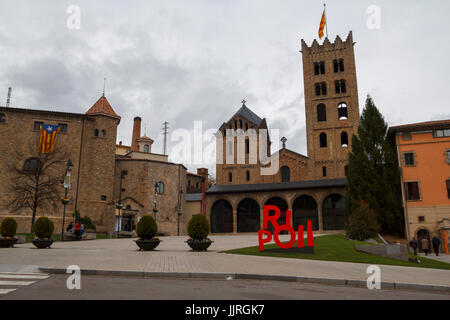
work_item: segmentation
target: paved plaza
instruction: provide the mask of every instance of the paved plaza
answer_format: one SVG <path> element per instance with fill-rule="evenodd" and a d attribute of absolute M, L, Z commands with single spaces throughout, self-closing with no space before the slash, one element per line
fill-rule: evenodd
<path fill-rule="evenodd" d="M 156 252 L 139 252 L 133 239 L 116 239 L 74 242 L 55 242 L 50 250 L 38 250 L 31 244 L 16 245 L 16 248 L 0 250 L 0 271 L 22 272 L 35 270 L 39 267 L 66 268 L 71 265 L 77 265 L 83 270 L 126 271 L 143 272 L 204 274 L 208 273 L 239 274 L 274 276 L 280 275 L 285 276 L 330 279 L 338 279 L 366 281 L 368 277 L 366 272 L 369 265 L 365 264 L 265 257 L 225 254 L 220 251 L 257 245 L 257 235 L 237 235 L 233 236 L 214 236 L 210 238 L 215 242 L 208 252 L 191 252 L 185 242 L 186 237 L 164 237 Z M 390 266 L 381 267 L 382 282 L 393 283 L 414 284 L 450 287 L 450 271 L 433 269 Z M 281 236 L 281 241 L 288 240 L 288 236 Z"/>

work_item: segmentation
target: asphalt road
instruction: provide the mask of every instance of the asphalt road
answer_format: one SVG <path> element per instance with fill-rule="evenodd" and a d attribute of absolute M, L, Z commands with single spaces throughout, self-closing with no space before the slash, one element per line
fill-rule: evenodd
<path fill-rule="evenodd" d="M 148 279 L 129 277 L 81 276 L 81 290 L 69 290 L 66 286 L 66 281 L 69 275 L 52 275 L 45 279 L 39 279 L 30 284 L 14 286 L 14 281 L 19 279 L 13 279 L 12 286 L 0 286 L 0 289 L 14 288 L 14 291 L 0 295 L 0 300 L 36 299 L 40 300 L 55 299 L 69 300 L 104 299 L 126 299 L 131 300 L 138 299 L 161 300 L 310 300 L 334 299 L 363 300 L 398 300 L 409 299 L 427 300 L 431 299 L 444 300 L 450 300 L 450 295 L 445 293 L 390 290 L 379 290 L 373 291 L 363 288 L 269 281 L 233 280 L 181 280 L 146 278 Z"/>

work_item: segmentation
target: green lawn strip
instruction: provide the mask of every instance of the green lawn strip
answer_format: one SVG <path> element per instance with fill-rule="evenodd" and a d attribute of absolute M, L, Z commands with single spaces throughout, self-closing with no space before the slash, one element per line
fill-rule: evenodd
<path fill-rule="evenodd" d="M 223 252 L 229 254 L 251 255 L 260 256 L 288 258 L 300 259 L 345 262 L 359 263 L 379 265 L 387 265 L 415 267 L 441 269 L 450 270 L 450 264 L 430 259 L 419 257 L 420 263 L 418 264 L 395 259 L 377 256 L 359 252 L 355 250 L 355 245 L 370 245 L 370 243 L 350 240 L 348 240 L 342 235 L 329 235 L 315 238 L 315 254 L 284 253 L 264 252 L 259 251 L 258 246 L 231 250 Z M 277 248 L 277 244 L 265 245 L 265 249 L 270 249 Z M 412 254 L 410 257 L 414 257 Z"/>
<path fill-rule="evenodd" d="M 31 233 L 23 233 L 21 234 L 16 234 L 18 235 L 27 237 L 25 239 L 26 244 L 27 243 L 29 243 L 36 238 L 35 234 Z M 52 238 L 56 241 L 60 241 L 60 235 L 53 235 Z"/>

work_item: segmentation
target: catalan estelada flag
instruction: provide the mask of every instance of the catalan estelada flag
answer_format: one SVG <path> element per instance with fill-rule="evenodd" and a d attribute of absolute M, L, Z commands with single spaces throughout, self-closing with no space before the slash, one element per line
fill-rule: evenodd
<path fill-rule="evenodd" d="M 324 31 L 326 24 L 326 13 L 325 9 L 324 9 L 320 24 L 319 31 L 319 38 L 322 39 L 324 35 Z"/>
<path fill-rule="evenodd" d="M 57 136 L 60 131 L 60 127 L 56 125 L 45 125 L 45 124 L 40 126 L 41 134 L 40 138 L 40 142 L 39 153 L 43 154 L 48 153 L 52 153 L 54 149 L 56 142 Z"/>

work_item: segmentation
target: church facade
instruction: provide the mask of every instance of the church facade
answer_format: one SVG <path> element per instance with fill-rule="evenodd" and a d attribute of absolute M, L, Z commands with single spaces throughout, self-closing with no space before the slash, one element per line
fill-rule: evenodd
<path fill-rule="evenodd" d="M 282 214 L 278 222 L 284 224 L 287 209 L 292 212 L 292 223 L 295 228 L 311 220 L 315 231 L 344 230 L 346 211 L 344 202 L 348 156 L 351 149 L 351 137 L 356 134 L 360 119 L 353 37 L 351 31 L 345 41 L 338 36 L 333 44 L 326 38 L 321 46 L 315 39 L 310 47 L 302 40 L 307 141 L 308 155 L 302 155 L 286 147 L 286 139 L 282 139 L 283 147 L 274 154 L 270 153 L 271 142 L 269 135 L 262 135 L 268 128 L 266 119 L 262 119 L 248 108 L 245 101 L 240 109 L 226 122 L 219 128 L 217 150 L 217 184 L 207 191 L 206 203 L 207 213 L 213 233 L 239 233 L 256 232 L 262 228 L 264 205 L 275 205 L 279 207 Z M 261 173 L 269 166 L 264 160 L 264 151 L 270 157 L 278 159 L 278 166 L 274 173 L 269 175 Z"/>

